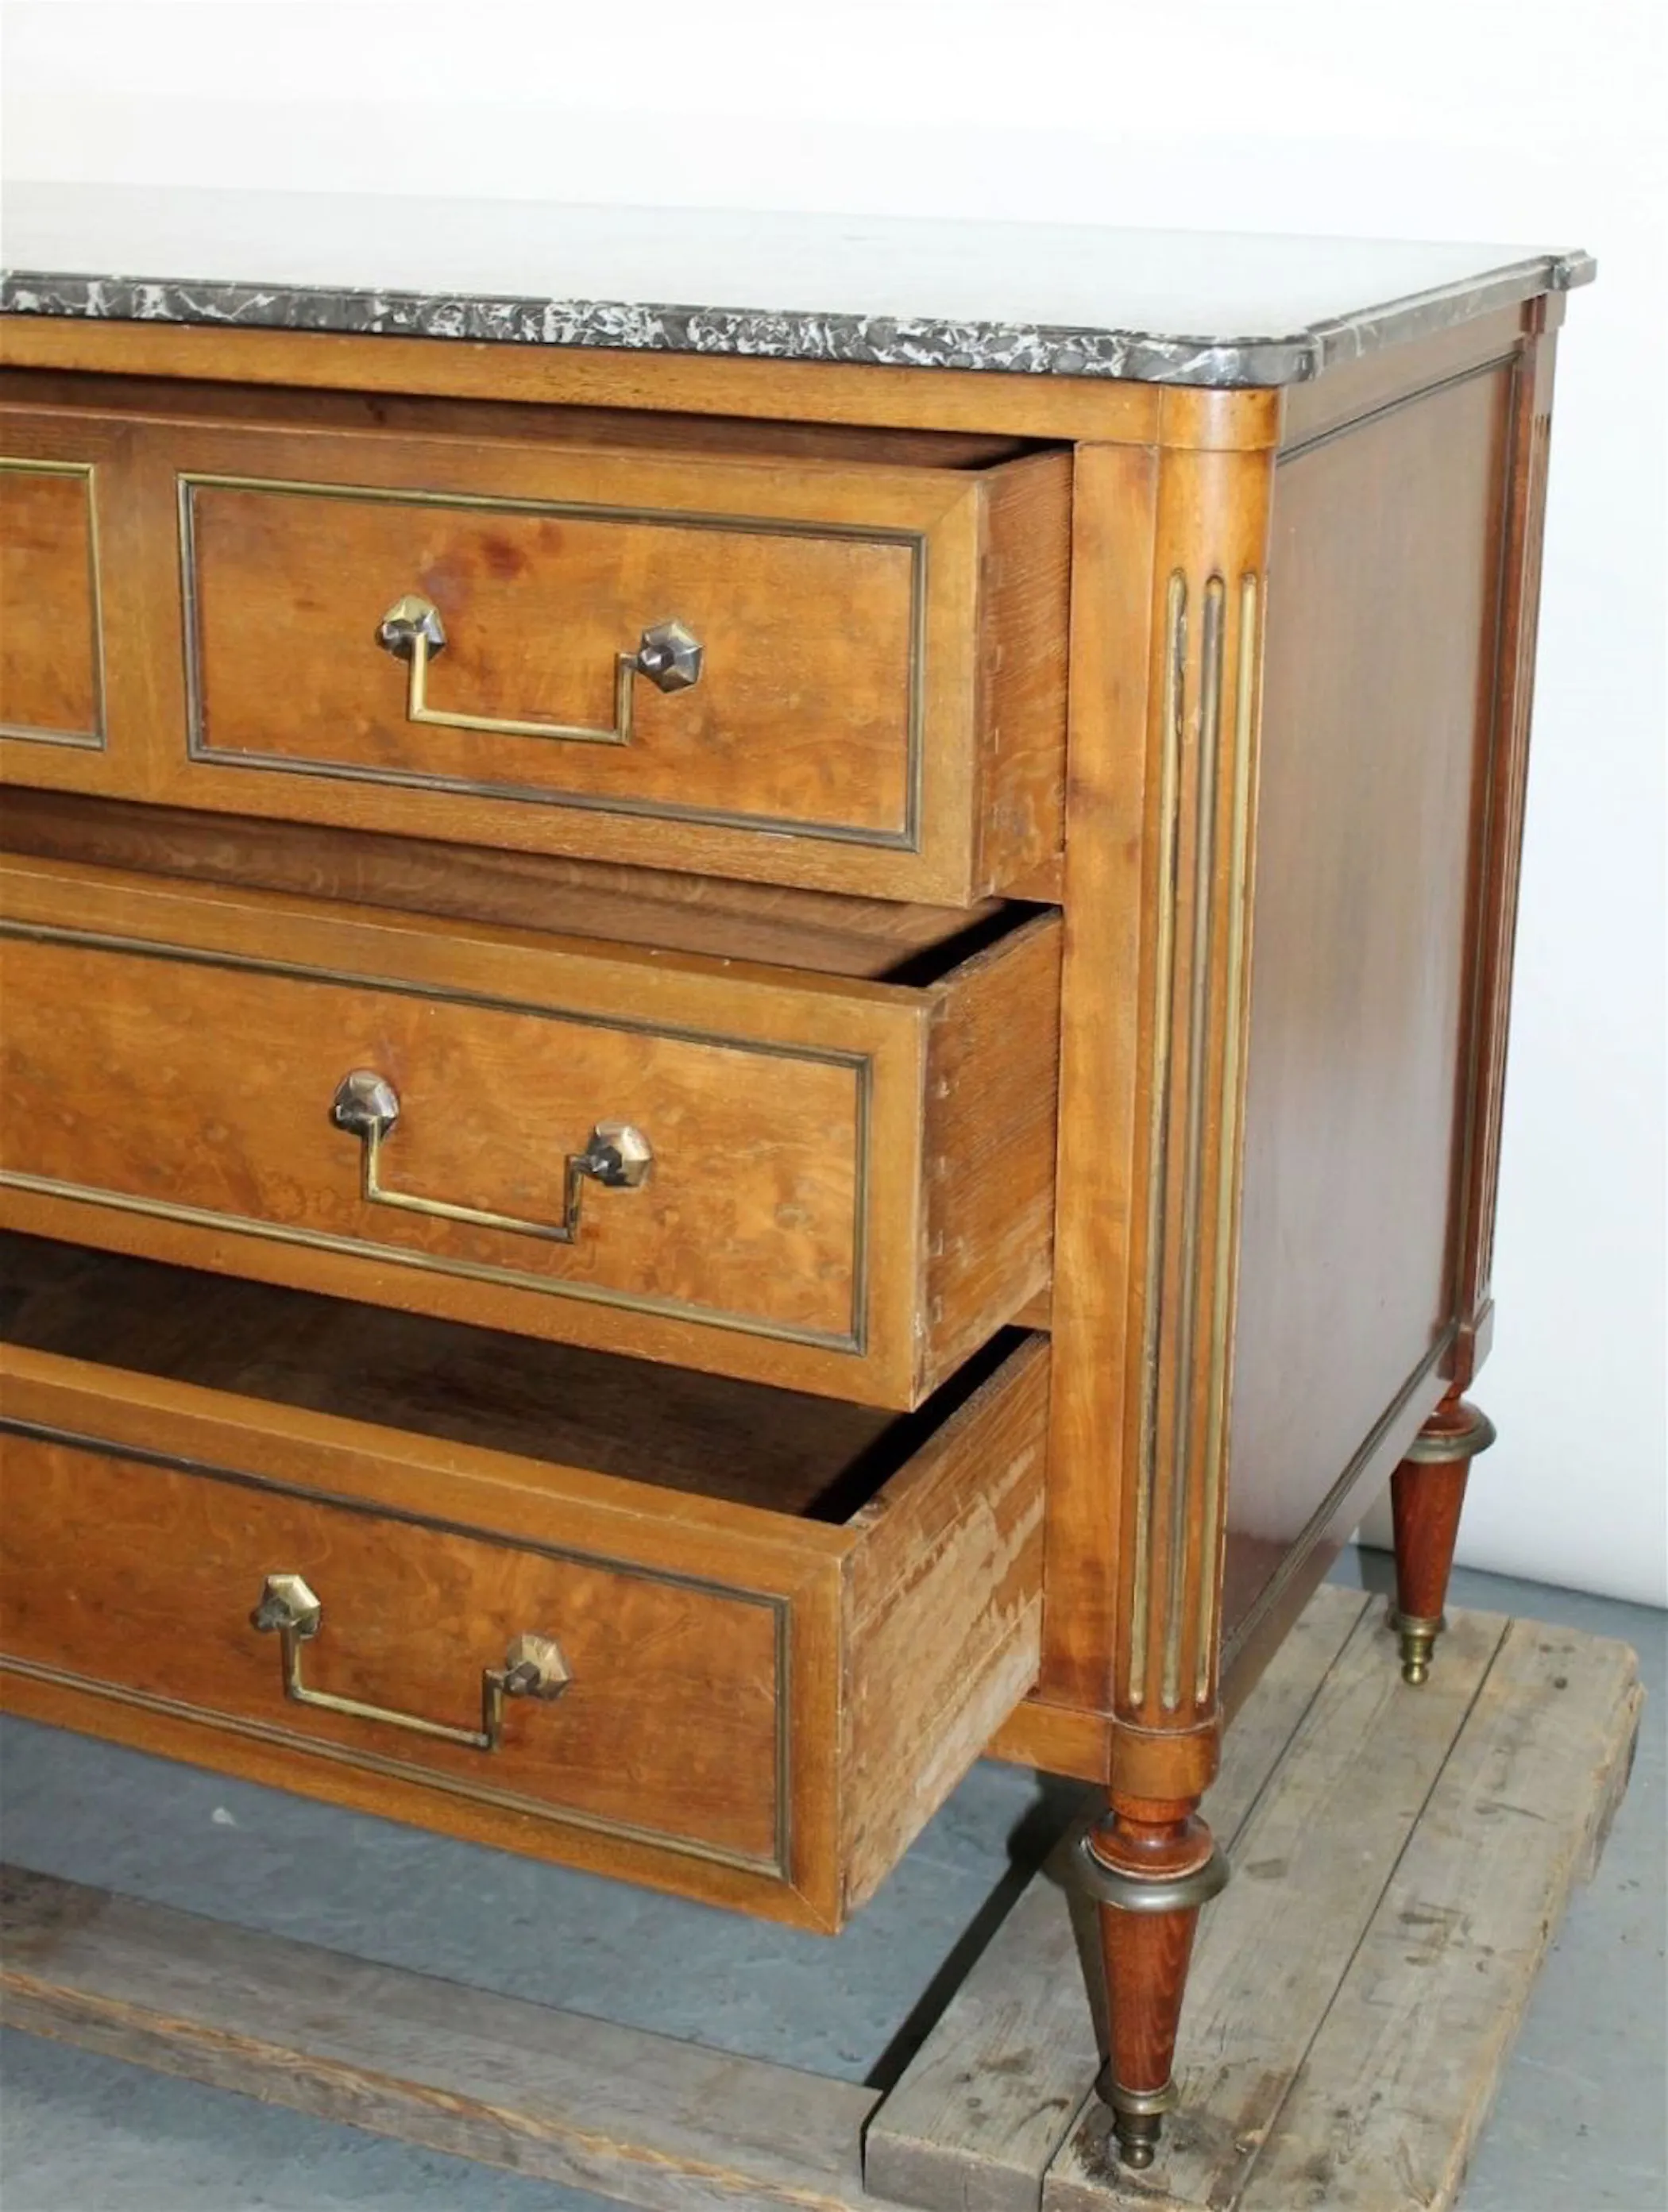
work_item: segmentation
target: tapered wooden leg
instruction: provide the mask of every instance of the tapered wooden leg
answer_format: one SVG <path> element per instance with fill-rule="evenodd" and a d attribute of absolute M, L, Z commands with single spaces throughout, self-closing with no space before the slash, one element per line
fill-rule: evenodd
<path fill-rule="evenodd" d="M 1114 1796 L 1106 1815 L 1084 1838 L 1080 1857 L 1082 1884 L 1096 1899 L 1106 1984 L 1110 2051 L 1099 2087 L 1114 2115 L 1114 2128 L 1124 2162 L 1139 2168 L 1152 2164 L 1165 2112 L 1174 2104 L 1173 2058 L 1198 1912 L 1227 1881 L 1227 1865 L 1191 1804 L 1166 1804 Z"/>
<path fill-rule="evenodd" d="M 1444 1400 L 1391 1477 L 1397 1597 L 1391 1620 L 1399 1633 L 1403 1677 L 1410 1686 L 1420 1686 L 1428 1679 L 1434 1643 L 1445 1625 L 1444 1608 L 1471 1459 L 1495 1442 L 1495 1427 L 1478 1409 L 1456 1396 Z"/>

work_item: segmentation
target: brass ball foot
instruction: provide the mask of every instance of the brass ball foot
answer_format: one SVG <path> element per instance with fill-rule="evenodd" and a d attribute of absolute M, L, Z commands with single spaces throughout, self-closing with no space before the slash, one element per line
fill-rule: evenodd
<path fill-rule="evenodd" d="M 1114 2128 L 1123 2163 L 1139 2171 L 1152 2166 L 1163 2124 L 1160 2114 L 1134 2114 L 1120 2112 L 1115 2115 Z"/>

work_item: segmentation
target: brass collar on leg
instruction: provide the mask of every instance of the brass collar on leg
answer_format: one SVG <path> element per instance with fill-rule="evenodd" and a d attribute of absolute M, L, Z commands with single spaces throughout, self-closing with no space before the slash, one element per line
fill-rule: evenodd
<path fill-rule="evenodd" d="M 1161 1878 L 1123 1873 L 1105 1864 L 1093 1850 L 1089 1831 L 1083 1832 L 1074 1847 L 1074 1874 L 1081 1888 L 1099 1903 L 1123 1911 L 1139 1913 L 1177 1912 L 1196 1909 L 1219 1894 L 1229 1880 L 1229 1863 L 1219 1847 L 1213 1847 L 1209 1857 L 1198 1868 L 1180 1875 Z"/>
<path fill-rule="evenodd" d="M 1497 1439 L 1497 1430 L 1488 1417 L 1476 1407 L 1464 1403 L 1455 1409 L 1467 1416 L 1465 1425 L 1453 1430 L 1422 1429 L 1403 1454 L 1403 1462 L 1440 1464 L 1474 1457 L 1488 1449 Z"/>

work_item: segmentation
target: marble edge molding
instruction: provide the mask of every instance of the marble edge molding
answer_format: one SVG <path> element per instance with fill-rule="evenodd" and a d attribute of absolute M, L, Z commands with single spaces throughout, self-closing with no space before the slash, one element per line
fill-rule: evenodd
<path fill-rule="evenodd" d="M 13 270 L 0 270 L 0 313 L 11 315 L 303 331 L 338 335 L 397 336 L 885 367 L 1123 380 L 1185 386 L 1253 389 L 1311 381 L 1329 368 L 1548 291 L 1568 291 L 1593 280 L 1596 261 L 1582 251 L 1534 257 L 1283 334 L 1217 337 L 1025 323 L 483 295 Z"/>

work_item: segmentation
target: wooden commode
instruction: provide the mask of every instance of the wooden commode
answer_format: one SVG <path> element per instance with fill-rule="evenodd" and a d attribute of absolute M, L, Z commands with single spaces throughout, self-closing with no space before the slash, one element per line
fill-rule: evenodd
<path fill-rule="evenodd" d="M 1468 1464 L 1493 1431 L 1461 1395 L 1484 1356 L 1555 336 L 1581 255 L 805 222 L 775 259 L 690 215 L 455 210 L 426 267 L 419 233 L 382 264 L 374 208 L 343 202 L 314 239 L 278 198 L 154 194 L 135 207 L 40 189 L 13 210 L 0 356 L 0 681 L 5 1698 L 19 1713 L 423 1826 L 833 1932 L 985 1749 L 1103 1786 L 1076 1867 L 1100 1911 L 1111 2028 L 1104 2087 L 1129 2161 L 1148 2163 L 1166 2105 L 1194 1923 L 1227 1870 L 1197 1812 L 1228 1721 L 1378 1489 L 1394 1474 L 1403 1674 L 1429 1672 Z"/>

